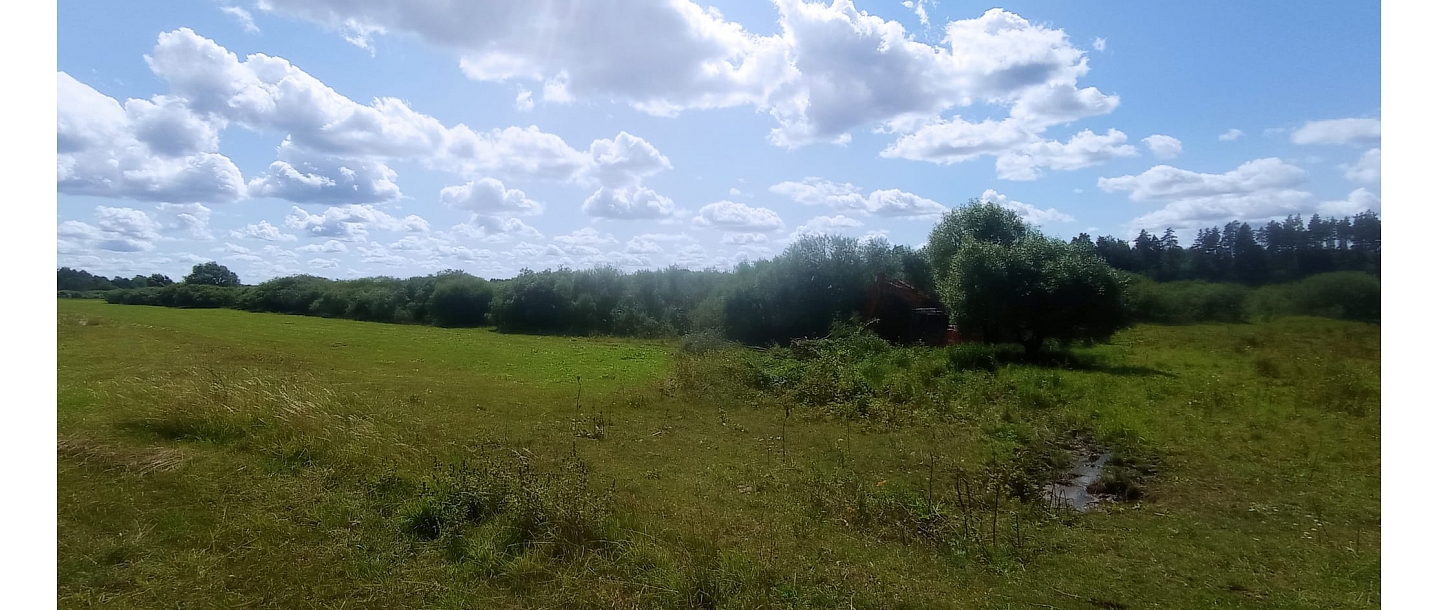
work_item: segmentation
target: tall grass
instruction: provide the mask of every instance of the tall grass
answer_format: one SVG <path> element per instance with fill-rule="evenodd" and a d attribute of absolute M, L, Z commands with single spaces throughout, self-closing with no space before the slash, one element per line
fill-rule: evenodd
<path fill-rule="evenodd" d="M 700 335 L 672 345 L 674 356 L 629 341 L 534 337 L 213 311 L 168 311 L 65 300 L 60 325 L 58 596 L 64 607 L 158 607 L 186 597 L 262 607 L 550 607 L 627 608 L 1141 606 L 1156 598 L 1182 607 L 1289 606 L 1370 607 L 1379 592 L 1379 347 L 1376 327 L 1306 317 L 1252 324 L 1146 325 L 1120 333 L 1113 342 L 1027 360 L 1019 346 L 894 347 L 851 329 L 763 351 Z M 1045 491 L 1081 453 L 1099 449 L 1113 455 L 1094 490 L 1116 499 L 1083 516 L 1055 504 Z"/>
<path fill-rule="evenodd" d="M 212 368 L 189 368 L 158 378 L 122 380 L 113 384 L 109 391 L 115 395 L 117 406 L 132 416 L 126 425 L 166 440 L 229 445 L 293 465 L 311 465 L 321 462 L 358 468 L 370 467 L 380 455 L 395 457 L 402 450 L 390 443 L 379 427 L 397 428 L 396 413 L 359 396 L 341 394 L 310 378 L 279 379 L 247 370 L 218 372 Z"/>

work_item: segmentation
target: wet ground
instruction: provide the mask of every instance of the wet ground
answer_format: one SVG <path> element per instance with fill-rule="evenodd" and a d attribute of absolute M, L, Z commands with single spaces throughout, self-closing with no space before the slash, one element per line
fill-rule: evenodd
<path fill-rule="evenodd" d="M 1112 454 L 1100 450 L 1087 448 L 1076 452 L 1074 462 L 1064 478 L 1047 486 L 1045 491 L 1047 500 L 1054 506 L 1068 506 L 1080 512 L 1085 512 L 1099 504 L 1104 499 L 1091 494 L 1088 489 L 1090 485 L 1099 479 L 1105 465 L 1109 460 Z"/>

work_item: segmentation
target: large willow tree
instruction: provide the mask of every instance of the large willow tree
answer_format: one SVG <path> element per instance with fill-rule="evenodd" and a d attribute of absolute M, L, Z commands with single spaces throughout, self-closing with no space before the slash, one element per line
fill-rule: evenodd
<path fill-rule="evenodd" d="M 1065 344 L 1078 340 L 1104 340 L 1125 325 L 1124 279 L 1092 251 L 1044 235 L 1013 211 L 997 204 L 971 201 L 969 205 L 950 211 L 932 231 L 928 247 L 937 290 L 960 334 L 991 343 L 1020 342 L 1030 356 L 1038 353 L 1049 339 Z"/>

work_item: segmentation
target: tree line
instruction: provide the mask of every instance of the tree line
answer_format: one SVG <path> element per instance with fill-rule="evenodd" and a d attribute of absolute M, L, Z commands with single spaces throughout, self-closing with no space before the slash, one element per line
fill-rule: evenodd
<path fill-rule="evenodd" d="M 823 336 L 835 321 L 858 321 L 871 283 L 880 275 L 903 280 L 939 298 L 963 336 L 983 341 L 1020 343 L 1033 352 L 1048 342 L 1099 340 L 1130 322 L 1242 321 L 1256 315 L 1308 314 L 1379 321 L 1379 217 L 1372 214 L 1300 224 L 1297 216 L 1254 230 L 1239 221 L 1201 232 L 1190 248 L 1179 248 L 1172 230 L 1157 238 L 1143 231 L 1133 244 L 1105 236 L 1092 242 L 1087 234 L 1068 241 L 1048 237 L 1002 206 L 974 201 L 945 215 L 922 248 L 830 235 L 801 237 L 776 257 L 740 264 L 730 271 L 672 268 L 624 273 L 614 268 L 525 270 L 508 280 L 487 280 L 454 270 L 410 278 L 374 277 L 342 281 L 301 274 L 243 286 L 233 272 L 214 262 L 198 265 L 178 284 L 158 275 L 132 278 L 127 289 L 115 281 L 64 267 L 58 271 L 62 291 L 111 286 L 103 295 L 109 302 L 180 307 L 230 307 L 251 311 L 457 327 L 492 325 L 502 332 L 657 337 L 709 331 L 748 344 L 785 343 L 797 338 Z"/>
<path fill-rule="evenodd" d="M 1381 227 L 1378 213 L 1367 211 L 1351 217 L 1321 218 L 1317 213 L 1306 222 L 1298 215 L 1287 216 L 1283 221 L 1272 220 L 1256 229 L 1248 223 L 1232 221 L 1224 225 L 1201 229 L 1189 247 L 1182 247 L 1173 229 L 1166 229 L 1159 237 L 1143 230 L 1132 242 L 1105 235 L 1094 240 L 1085 232 L 1072 239 L 1072 243 L 1092 250 L 1110 265 L 1118 269 L 1142 274 L 1157 281 L 1199 280 L 1242 283 L 1250 286 L 1295 281 L 1315 274 L 1342 271 L 1356 271 L 1380 275 Z"/>
<path fill-rule="evenodd" d="M 175 284 L 174 280 L 163 274 L 139 275 L 129 278 L 118 276 L 107 278 L 101 275 L 93 275 L 86 271 L 74 269 L 67 267 L 62 267 L 57 270 L 57 278 L 58 290 L 62 292 L 83 292 L 152 287 L 159 287 Z"/>

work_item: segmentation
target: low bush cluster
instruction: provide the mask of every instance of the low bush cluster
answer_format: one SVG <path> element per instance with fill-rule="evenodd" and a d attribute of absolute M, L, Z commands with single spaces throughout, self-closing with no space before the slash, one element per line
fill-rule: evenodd
<path fill-rule="evenodd" d="M 1377 323 L 1381 320 L 1381 283 L 1379 277 L 1361 272 L 1348 271 L 1315 275 L 1296 282 L 1263 287 L 1256 290 L 1252 300 L 1251 312 L 1257 317 L 1270 318 L 1288 315 L 1305 315 Z"/>
<path fill-rule="evenodd" d="M 236 305 L 244 289 L 239 287 L 186 284 L 174 284 L 159 288 L 150 287 L 107 291 L 104 298 L 109 303 L 133 305 L 147 305 L 180 308 L 228 308 Z"/>
<path fill-rule="evenodd" d="M 1190 281 L 1157 283 L 1137 275 L 1131 275 L 1127 309 L 1133 321 L 1172 324 L 1211 322 L 1241 323 L 1253 319 L 1270 319 L 1283 316 L 1304 315 L 1376 323 L 1380 322 L 1381 285 L 1378 277 L 1364 272 L 1347 271 L 1319 274 L 1294 282 L 1252 288 L 1243 285 Z"/>
<path fill-rule="evenodd" d="M 721 339 L 757 346 L 778 345 L 824 336 L 833 323 L 863 323 L 877 278 L 905 280 L 923 293 L 939 294 L 960 334 L 992 343 L 1019 342 L 1033 360 L 1048 344 L 1101 341 L 1127 323 L 1243 322 L 1253 317 L 1308 315 L 1379 322 L 1380 285 L 1378 276 L 1355 271 L 1316 274 L 1294 283 L 1260 287 L 1192 280 L 1158 283 L 1144 275 L 1115 272 L 1082 246 L 1045 238 L 1007 209 L 978 205 L 952 212 L 932 233 L 931 245 L 918 249 L 831 235 L 803 237 L 771 259 L 741 263 L 731 272 L 672 268 L 624 273 L 611 267 L 520 272 L 514 279 L 490 281 L 455 270 L 404 279 L 387 277 L 335 280 L 305 274 L 278 278 L 252 286 L 239 286 L 232 272 L 213 262 L 200 265 L 178 285 L 160 275 L 110 280 L 67 268 L 61 269 L 61 298 L 103 298 L 112 303 L 192 308 L 234 307 L 242 310 L 451 327 L 493 325 L 502 332 L 542 334 L 631 336 L 649 338 L 697 335 L 686 344 L 699 351 Z M 980 368 L 995 368 L 979 352 L 953 356 Z"/>
<path fill-rule="evenodd" d="M 57 293 L 57 298 L 66 299 L 105 299 L 109 291 L 103 290 L 59 290 Z"/>
<path fill-rule="evenodd" d="M 1136 274 L 1130 274 L 1127 306 L 1130 316 L 1134 320 L 1170 324 L 1185 324 L 1201 322 L 1243 322 L 1247 317 L 1247 304 L 1254 290 L 1238 284 L 1216 283 L 1194 280 L 1158 283 Z"/>
<path fill-rule="evenodd" d="M 584 461 L 571 455 L 556 471 L 539 473 L 523 460 L 510 464 L 490 457 L 466 460 L 437 469 L 423 485 L 415 498 L 401 512 L 404 530 L 422 540 L 444 539 L 458 550 L 451 558 L 492 560 L 500 556 L 513 556 L 529 548 L 546 548 L 552 555 L 569 556 L 588 551 L 603 551 L 619 542 L 620 536 L 611 515 L 611 501 L 607 494 L 592 492 L 588 486 L 588 470 Z M 494 537 L 495 529 L 504 534 L 499 540 Z M 489 548 L 477 548 L 476 542 Z"/>
<path fill-rule="evenodd" d="M 1006 404 L 1021 408 L 1042 408 L 1072 399 L 1074 391 L 1057 378 L 1018 380 L 996 374 L 1005 365 L 1041 363 L 1062 368 L 1085 368 L 1093 364 L 1064 352 L 1047 351 L 1031 356 L 1019 345 L 962 344 L 939 348 L 893 346 L 869 331 L 838 323 L 826 338 L 796 340 L 788 346 L 756 350 L 721 344 L 680 349 L 666 387 L 669 391 L 746 404 L 791 405 L 831 417 L 889 425 L 964 416 L 974 405 Z"/>

